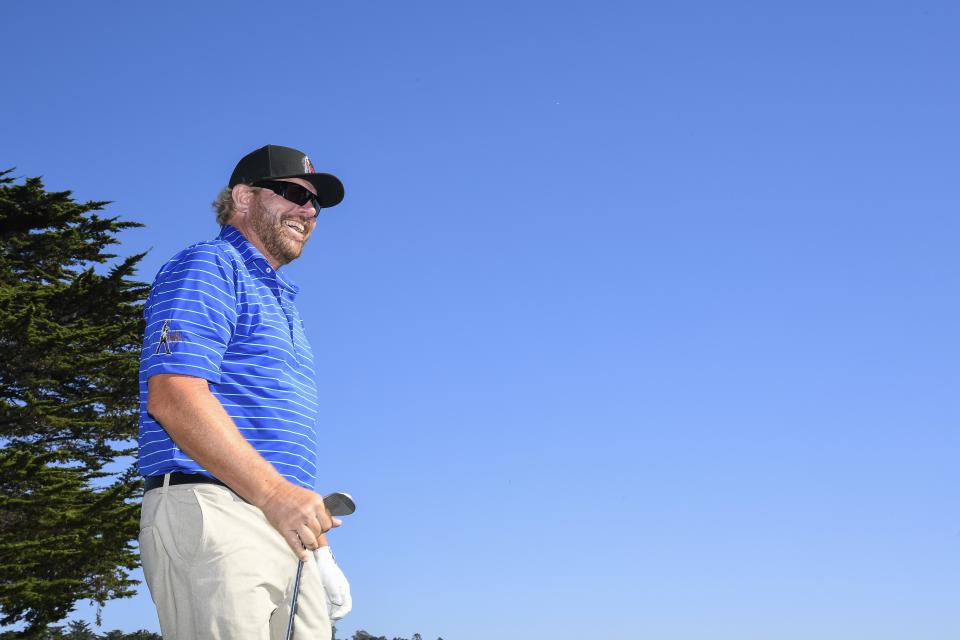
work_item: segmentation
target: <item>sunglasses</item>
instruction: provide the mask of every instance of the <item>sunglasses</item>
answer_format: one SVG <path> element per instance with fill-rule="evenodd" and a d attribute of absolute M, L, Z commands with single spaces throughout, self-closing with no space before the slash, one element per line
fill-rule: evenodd
<path fill-rule="evenodd" d="M 316 211 L 314 218 L 318 217 L 321 210 L 321 206 L 318 200 L 318 196 L 299 184 L 290 182 L 270 180 L 256 181 L 250 186 L 267 189 L 287 200 L 299 206 L 302 206 L 311 201 Z"/>

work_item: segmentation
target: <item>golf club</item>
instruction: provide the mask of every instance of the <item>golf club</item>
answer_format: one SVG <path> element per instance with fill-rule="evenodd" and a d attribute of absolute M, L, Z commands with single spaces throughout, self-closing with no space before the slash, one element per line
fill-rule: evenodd
<path fill-rule="evenodd" d="M 352 498 L 349 494 L 341 492 L 335 492 L 324 497 L 324 504 L 329 514 L 336 517 L 350 515 L 355 511 L 356 507 Z"/>
<path fill-rule="evenodd" d="M 329 515 L 334 516 L 343 516 L 353 514 L 356 508 L 354 500 L 349 494 L 341 492 L 335 492 L 324 497 L 324 504 Z M 304 564 L 304 560 L 298 560 L 297 568 L 291 601 L 291 608 L 289 616 L 285 640 L 293 640 L 294 625 L 301 580 Z"/>
<path fill-rule="evenodd" d="M 301 578 L 304 565 L 304 561 L 299 559 L 295 579 L 294 588 L 291 601 L 291 609 L 286 632 L 285 640 L 293 640 L 295 614 L 297 609 L 297 603 L 299 592 Z"/>

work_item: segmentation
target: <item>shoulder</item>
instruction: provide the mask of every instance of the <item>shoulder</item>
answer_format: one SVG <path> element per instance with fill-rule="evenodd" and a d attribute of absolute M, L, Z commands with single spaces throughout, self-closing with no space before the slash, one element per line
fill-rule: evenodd
<path fill-rule="evenodd" d="M 159 271 L 153 283 L 148 300 L 148 307 L 169 304 L 185 304 L 189 301 L 208 303 L 212 298 L 220 302 L 217 308 L 235 309 L 239 281 L 244 280 L 240 272 L 243 268 L 243 261 L 232 246 L 221 238 L 191 245 L 173 256 Z"/>
<path fill-rule="evenodd" d="M 211 277 L 222 279 L 234 280 L 233 275 L 241 264 L 242 260 L 235 248 L 231 246 L 229 242 L 219 238 L 213 240 L 196 243 L 184 249 L 175 255 L 162 266 L 157 275 L 155 285 L 173 279 L 187 279 Z"/>

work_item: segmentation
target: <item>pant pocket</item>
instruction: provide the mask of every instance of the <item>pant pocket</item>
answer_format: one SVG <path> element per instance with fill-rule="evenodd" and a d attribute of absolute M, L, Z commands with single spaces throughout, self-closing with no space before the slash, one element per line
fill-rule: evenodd
<path fill-rule="evenodd" d="M 156 519 L 158 510 L 161 500 L 161 493 L 157 490 L 152 490 L 145 493 L 144 497 L 141 504 L 140 527 L 141 532 L 149 527 L 153 526 Z"/>
<path fill-rule="evenodd" d="M 140 558 L 147 585 L 151 595 L 156 603 L 158 590 L 157 577 L 163 572 L 164 559 L 163 546 L 159 534 L 153 525 L 141 528 L 138 538 Z"/>
<path fill-rule="evenodd" d="M 164 510 L 167 523 L 166 528 L 168 535 L 164 537 L 164 543 L 169 549 L 183 560 L 189 561 L 196 557 L 203 546 L 205 527 L 203 510 L 192 488 L 188 487 L 176 487 L 175 490 L 168 489 L 164 499 Z"/>

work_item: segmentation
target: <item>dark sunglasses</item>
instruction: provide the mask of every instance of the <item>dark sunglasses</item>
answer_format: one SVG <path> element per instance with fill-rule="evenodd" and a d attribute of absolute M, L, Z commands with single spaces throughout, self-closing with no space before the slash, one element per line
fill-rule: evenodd
<path fill-rule="evenodd" d="M 318 216 L 321 210 L 321 207 L 317 196 L 304 187 L 298 184 L 290 182 L 270 180 L 262 180 L 254 183 L 250 186 L 268 189 L 283 198 L 299 206 L 303 206 L 308 202 L 312 202 L 316 212 L 314 218 Z"/>

